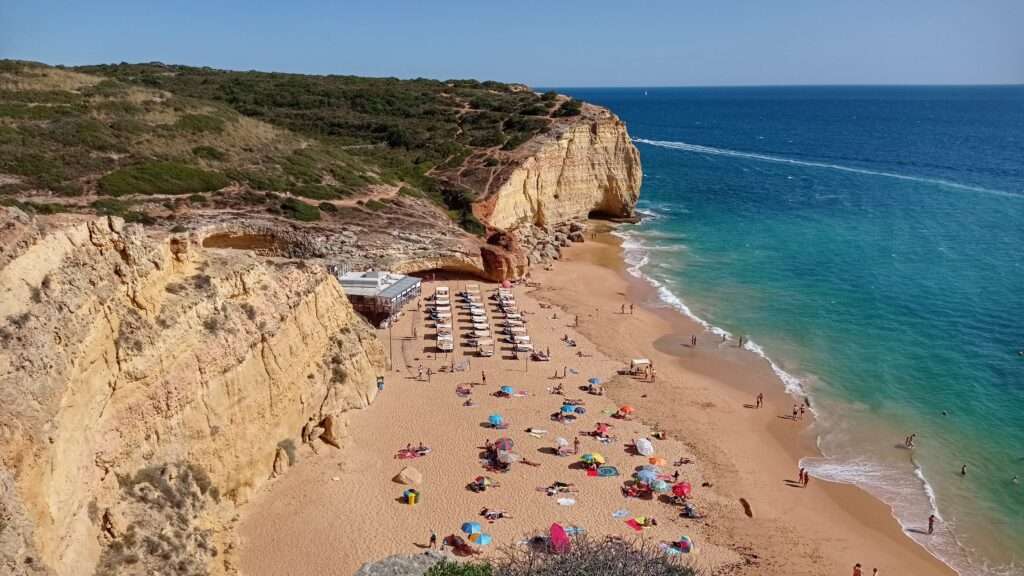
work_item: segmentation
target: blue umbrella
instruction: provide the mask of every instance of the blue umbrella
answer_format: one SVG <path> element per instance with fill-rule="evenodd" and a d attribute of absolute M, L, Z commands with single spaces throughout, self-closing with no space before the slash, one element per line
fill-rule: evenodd
<path fill-rule="evenodd" d="M 502 386 L 500 389 L 501 392 L 505 394 L 510 395 L 514 393 L 514 388 L 510 386 Z"/>
<path fill-rule="evenodd" d="M 589 384 L 594 385 L 598 385 L 601 383 L 600 379 L 596 377 L 591 377 L 588 381 Z"/>
<path fill-rule="evenodd" d="M 462 531 L 467 534 L 474 534 L 481 533 L 482 529 L 480 524 L 476 522 L 465 522 L 461 527 Z"/>
<path fill-rule="evenodd" d="M 484 546 L 489 544 L 493 541 L 491 535 L 480 532 L 470 534 L 469 539 L 470 541 L 479 546 Z"/>
<path fill-rule="evenodd" d="M 636 473 L 636 478 L 637 480 L 646 484 L 650 484 L 654 482 L 657 478 L 657 474 L 653 471 L 649 470 L 642 470 Z"/>
<path fill-rule="evenodd" d="M 576 407 L 571 405 L 566 404 L 561 406 L 561 412 L 565 414 L 571 414 L 575 412 L 576 411 Z"/>
<path fill-rule="evenodd" d="M 493 414 L 489 416 L 488 422 L 493 426 L 498 426 L 502 425 L 504 421 L 502 416 L 498 414 Z"/>

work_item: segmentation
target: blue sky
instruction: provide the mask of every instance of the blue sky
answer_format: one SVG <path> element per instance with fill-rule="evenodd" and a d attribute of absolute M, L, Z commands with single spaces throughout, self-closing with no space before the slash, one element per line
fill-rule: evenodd
<path fill-rule="evenodd" d="M 1024 83 L 1024 0 L 708 0 L 704 2 L 660 0 L 522 1 L 379 1 L 319 2 L 298 0 L 256 1 L 181 0 L 172 2 L 81 0 L 76 2 L 0 0 L 0 58 L 30 59 L 55 64 L 154 61 L 228 68 L 380 76 L 491 79 L 524 82 L 536 86 L 644 86 L 673 85 Z"/>

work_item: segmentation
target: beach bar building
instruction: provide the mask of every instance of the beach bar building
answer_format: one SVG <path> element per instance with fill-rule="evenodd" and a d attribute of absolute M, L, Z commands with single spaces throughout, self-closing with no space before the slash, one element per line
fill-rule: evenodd
<path fill-rule="evenodd" d="M 397 274 L 385 271 L 367 271 L 343 272 L 332 270 L 356 311 L 360 313 L 376 326 L 386 326 L 402 309 L 405 304 L 419 296 L 422 282 L 419 278 Z"/>

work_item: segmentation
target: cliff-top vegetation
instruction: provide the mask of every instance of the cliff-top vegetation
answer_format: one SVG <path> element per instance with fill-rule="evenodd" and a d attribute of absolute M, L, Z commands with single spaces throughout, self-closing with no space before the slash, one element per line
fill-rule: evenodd
<path fill-rule="evenodd" d="M 322 202 L 356 196 L 374 185 L 405 186 L 403 194 L 432 198 L 468 229 L 478 225 L 467 210 L 473 192 L 431 177 L 432 169 L 457 166 L 473 153 L 513 149 L 548 129 L 555 118 L 580 114 L 580 104 L 548 92 L 542 95 L 518 85 L 470 80 L 409 80 L 228 71 L 153 63 L 104 65 L 67 68 L 10 60 L 0 62 L 0 202 L 42 212 L 89 209 L 95 203 L 74 200 L 84 196 L 116 197 L 127 207 L 135 198 L 174 195 L 200 204 L 226 189 L 258 192 L 247 197 L 262 202 L 270 197 L 271 211 L 310 220 Z M 311 210 L 280 202 L 283 196 L 307 198 Z"/>

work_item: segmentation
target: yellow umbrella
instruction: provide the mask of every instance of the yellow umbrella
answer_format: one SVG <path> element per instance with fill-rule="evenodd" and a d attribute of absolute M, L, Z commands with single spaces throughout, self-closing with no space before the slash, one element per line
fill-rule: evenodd
<path fill-rule="evenodd" d="M 581 456 L 582 461 L 589 464 L 592 463 L 605 464 L 605 458 L 599 453 L 586 453 Z"/>

